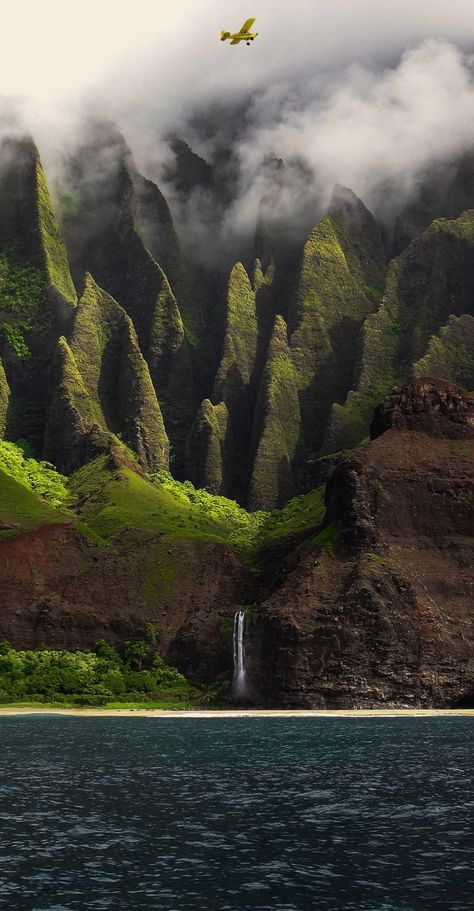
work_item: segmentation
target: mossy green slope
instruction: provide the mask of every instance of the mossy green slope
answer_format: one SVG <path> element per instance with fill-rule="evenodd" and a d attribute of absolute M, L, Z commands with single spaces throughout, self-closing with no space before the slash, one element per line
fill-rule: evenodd
<path fill-rule="evenodd" d="M 0 439 L 4 438 L 7 425 L 7 421 L 10 398 L 10 391 L 8 383 L 2 361 L 0 360 Z"/>
<path fill-rule="evenodd" d="M 373 309 L 380 293 L 384 270 L 383 251 L 375 221 L 359 199 L 341 188 L 334 201 L 333 213 L 326 216 L 311 233 L 305 245 L 295 308 L 290 320 L 292 357 L 296 372 L 299 392 L 303 435 L 302 457 L 318 451 L 322 442 L 331 405 L 334 401 L 343 402 L 353 383 L 360 353 L 363 321 Z"/>
<path fill-rule="evenodd" d="M 91 397 L 79 370 L 73 354 L 65 338 L 61 337 L 58 342 L 51 366 L 50 377 L 50 397 L 44 444 L 45 455 L 65 472 L 69 473 L 101 451 L 107 451 L 109 439 L 101 411 L 97 401 Z"/>
<path fill-rule="evenodd" d="M 442 217 L 455 220 L 467 209 L 474 207 L 474 155 L 470 150 L 453 161 L 442 161 L 431 165 L 420 175 L 408 201 L 395 221 L 392 247 L 394 256 L 398 256 L 410 242 L 428 228 L 434 219 Z"/>
<path fill-rule="evenodd" d="M 147 365 L 140 351 L 135 331 L 130 319 L 112 297 L 97 286 L 88 274 L 78 310 L 71 339 L 71 347 L 90 395 L 100 403 L 105 424 L 110 431 L 121 436 L 126 443 L 136 452 L 140 463 L 143 467 L 154 470 L 168 466 L 169 447 L 160 408 Z"/>
<path fill-rule="evenodd" d="M 13 364 L 23 365 L 25 373 L 28 362 L 35 351 L 39 355 L 37 340 L 38 333 L 42 334 L 43 338 L 49 334 L 48 330 L 51 322 L 51 314 L 46 303 L 47 281 L 44 271 L 38 268 L 19 264 L 16 254 L 10 249 L 0 253 L 0 346 L 4 353 L 4 359 L 11 375 L 22 371 L 15 371 Z"/>
<path fill-rule="evenodd" d="M 415 364 L 414 371 L 416 376 L 434 376 L 470 390 L 474 390 L 474 316 L 466 314 L 459 317 L 451 316 L 446 326 L 442 327 L 439 334 L 430 339 L 426 355 Z"/>
<path fill-rule="evenodd" d="M 385 291 L 378 311 L 367 318 L 364 327 L 364 339 L 360 378 L 355 392 L 351 393 L 344 407 L 334 406 L 332 419 L 323 448 L 323 453 L 353 447 L 367 434 L 374 406 L 395 384 L 404 380 L 416 371 L 415 364 L 426 355 L 431 338 L 436 335 L 452 315 L 473 314 L 474 307 L 474 210 L 470 210 L 454 221 L 438 219 L 419 237 L 414 240 L 390 266 Z M 466 377 L 460 369 L 457 382 L 465 387 L 471 373 L 468 362 Z"/>
<path fill-rule="evenodd" d="M 94 135 L 94 143 L 79 150 L 77 168 L 80 180 L 75 179 L 75 169 L 71 169 L 70 190 L 79 196 L 74 211 L 68 213 L 64 223 L 67 241 L 73 257 L 76 275 L 86 271 L 91 273 L 98 284 L 120 304 L 131 318 L 161 406 L 168 434 L 172 442 L 175 461 L 174 468 L 179 474 L 183 470 L 185 437 L 193 421 L 201 396 L 195 382 L 190 347 L 177 302 L 166 275 L 145 244 L 139 229 L 139 217 L 144 218 L 143 199 L 140 207 L 135 190 L 133 176 L 137 179 L 136 170 L 123 140 L 104 129 L 102 136 Z M 81 173 L 81 160 L 91 160 L 93 178 Z M 148 211 L 148 231 L 154 234 L 152 220 Z M 168 260 L 173 259 L 173 245 L 168 243 Z M 171 229 L 168 223 L 168 241 Z M 156 221 L 161 222 L 159 212 Z"/>
<path fill-rule="evenodd" d="M 44 251 L 39 226 L 39 215 L 37 205 L 37 170 L 38 154 L 35 146 L 31 139 L 5 136 L 0 143 L 1 168 L 0 175 L 0 249 L 13 252 L 18 265 L 27 265 L 39 269 L 44 268 L 45 262 Z"/>
<path fill-rule="evenodd" d="M 399 366 L 400 373 L 405 377 L 413 362 L 424 355 L 429 340 L 451 316 L 468 313 L 474 308 L 472 303 L 474 288 L 474 209 L 454 221 L 438 219 L 393 262 L 379 313 L 367 320 L 367 336 L 364 348 L 361 386 L 365 391 L 375 378 L 384 374 L 381 368 L 381 351 L 384 360 Z"/>
<path fill-rule="evenodd" d="M 178 238 L 167 201 L 159 189 L 153 182 L 142 177 L 134 167 L 130 169 L 137 200 L 136 213 L 137 228 L 154 260 L 164 271 L 178 306 L 187 338 L 192 345 L 201 340 L 205 329 L 201 309 L 201 302 L 191 284 Z"/>
<path fill-rule="evenodd" d="M 109 540 L 124 530 L 137 530 L 144 533 L 162 535 L 171 540 L 213 540 L 230 545 L 247 564 L 256 569 L 259 563 L 259 555 L 268 544 L 320 527 L 324 513 L 324 488 L 319 489 L 290 501 L 283 509 L 272 512 L 248 512 L 232 500 L 201 490 L 196 490 L 190 482 L 179 483 L 164 471 L 147 477 L 137 473 L 128 454 L 115 448 L 114 457 L 101 456 L 82 468 L 71 478 L 70 488 L 77 501 L 76 509 L 82 521 L 103 539 Z"/>
<path fill-rule="evenodd" d="M 0 153 L 2 164 L 0 179 L 0 353 L 11 393 L 8 419 L 5 433 L 10 439 L 27 438 L 37 452 L 41 454 L 46 418 L 49 367 L 56 343 L 72 315 L 76 304 L 76 296 L 71 277 L 65 248 L 53 210 L 38 152 L 32 141 L 6 138 L 1 144 Z"/>
<path fill-rule="evenodd" d="M 31 531 L 41 526 L 68 523 L 72 522 L 72 516 L 62 513 L 49 503 L 39 497 L 26 486 L 0 468 L 0 539 L 11 537 L 27 531 Z"/>
<path fill-rule="evenodd" d="M 256 409 L 253 435 L 255 452 L 249 495 L 249 503 L 252 509 L 270 510 L 280 506 L 294 495 L 296 487 L 293 469 L 295 454 L 301 429 L 297 382 L 298 378 L 287 339 L 287 327 L 282 317 L 277 317 L 269 349 Z"/>
<path fill-rule="evenodd" d="M 160 409 L 146 363 L 140 351 L 131 320 L 113 298 L 97 286 L 91 276 L 87 274 L 84 290 L 76 312 L 69 346 L 65 340 L 60 341 L 53 370 L 49 415 L 46 440 L 48 453 L 55 462 L 66 470 L 73 470 L 85 461 L 84 454 L 89 452 L 90 435 L 92 431 L 101 431 L 103 447 L 107 449 L 111 434 L 119 435 L 136 453 L 140 463 L 145 468 L 154 470 L 168 466 L 168 444 Z"/>
<path fill-rule="evenodd" d="M 38 156 L 36 160 L 36 201 L 40 234 L 45 261 L 45 267 L 48 278 L 49 284 L 58 291 L 69 304 L 73 305 L 77 304 L 77 297 L 70 273 L 68 259 L 66 250 L 52 205 L 47 184 L 42 166 Z"/>
<path fill-rule="evenodd" d="M 237 262 L 232 269 L 229 277 L 226 302 L 226 329 L 223 353 L 216 379 L 214 398 L 238 405 L 237 399 L 240 385 L 236 388 L 233 372 L 239 373 L 240 381 L 246 391 L 249 389 L 254 369 L 258 331 L 255 309 L 255 295 L 247 273 L 242 263 Z"/>
<path fill-rule="evenodd" d="M 67 480 L 64 476 L 60 475 L 49 462 L 39 461 L 31 457 L 20 447 L 12 443 L 4 441 L 0 443 L 0 468 L 17 481 L 21 483 L 34 493 L 54 506 L 60 507 L 70 499 L 68 490 L 66 486 Z"/>
<path fill-rule="evenodd" d="M 132 323 L 127 319 L 125 323 L 122 337 L 121 356 L 117 378 L 117 412 L 119 431 L 124 441 L 128 443 L 137 455 L 140 464 L 150 470 L 167 468 L 169 464 L 169 444 L 160 407 L 147 365 L 141 353 Z"/>
<path fill-rule="evenodd" d="M 2 162 L 0 181 L 0 248 L 11 250 L 16 265 L 26 265 L 44 272 L 47 285 L 54 289 L 71 305 L 75 305 L 77 299 L 69 268 L 67 253 L 53 209 L 46 180 L 38 151 L 32 140 L 7 138 L 2 141 L 0 151 Z"/>
<path fill-rule="evenodd" d="M 229 445 L 228 434 L 228 413 L 226 405 L 222 402 L 214 406 L 209 399 L 205 399 L 201 404 L 186 443 L 186 461 L 189 478 L 196 486 L 201 487 L 213 494 L 221 494 L 225 496 L 229 493 L 229 485 L 226 475 L 226 451 Z"/>
<path fill-rule="evenodd" d="M 212 401 L 216 404 L 224 402 L 228 413 L 228 433 L 232 438 L 233 446 L 227 448 L 229 458 L 225 471 L 237 499 L 241 502 L 245 502 L 248 480 L 248 459 L 253 410 L 256 396 L 255 375 L 258 338 L 258 325 L 256 313 L 255 294 L 244 266 L 239 262 L 232 268 L 228 282 L 226 301 L 226 326 L 223 351 L 213 390 Z"/>
<path fill-rule="evenodd" d="M 378 227 L 369 211 L 351 192 L 339 186 L 334 194 L 329 215 L 314 229 L 306 243 L 301 261 L 295 244 L 292 248 L 277 218 L 261 227 L 263 255 L 267 257 L 264 272 L 259 258 L 255 262 L 252 285 L 242 264 L 237 262 L 230 274 L 226 302 L 227 318 L 223 352 L 210 401 L 226 405 L 228 416 L 225 442 L 207 410 L 198 414 L 187 451 L 198 458 L 188 464 L 189 474 L 195 482 L 216 490 L 216 483 L 225 478 L 227 486 L 219 492 L 232 492 L 239 502 L 274 507 L 295 491 L 295 477 L 308 455 L 318 451 L 333 400 L 343 402 L 355 378 L 361 348 L 363 322 L 381 296 L 386 268 L 385 255 Z M 278 324 L 271 354 L 270 341 L 277 313 L 287 312 L 290 323 L 290 350 L 286 338 L 286 325 Z M 295 298 L 293 294 L 294 270 L 299 263 L 299 282 Z M 213 465 L 212 479 L 205 469 Z M 263 484 L 260 496 L 256 487 Z M 273 253 L 281 259 L 275 263 Z"/>
<path fill-rule="evenodd" d="M 126 465 L 111 468 L 108 456 L 103 456 L 78 471 L 71 480 L 71 489 L 81 502 L 80 517 L 103 538 L 110 538 L 124 529 L 132 529 L 159 534 L 165 534 L 171 538 L 199 538 L 225 540 L 225 530 L 221 524 L 204 515 L 201 511 L 193 509 L 190 502 L 160 485 L 155 485 Z M 176 490 L 180 490 L 179 482 L 172 482 L 177 485 Z"/>
<path fill-rule="evenodd" d="M 312 533 L 320 527 L 324 513 L 324 489 L 320 488 L 288 502 L 283 509 L 270 512 L 248 512 L 232 500 L 195 488 L 189 481 L 182 483 L 175 480 L 165 471 L 144 476 L 130 452 L 118 441 L 114 441 L 107 453 L 98 456 L 76 472 L 69 480 L 57 473 L 49 463 L 38 462 L 25 456 L 21 450 L 9 443 L 0 444 L 0 529 L 0 537 L 12 537 L 43 526 L 70 523 L 81 535 L 102 548 L 123 532 L 131 533 L 134 542 L 156 536 L 160 554 L 160 573 L 167 558 L 164 549 L 168 540 L 214 541 L 230 546 L 249 567 L 256 571 L 263 567 L 261 556 L 267 546 L 303 534 Z M 179 563 L 173 560 L 173 576 L 179 575 Z"/>
<path fill-rule="evenodd" d="M 328 214 L 333 220 L 338 237 L 351 273 L 362 287 L 367 298 L 375 304 L 379 302 L 384 289 L 387 266 L 385 250 L 379 227 L 371 213 L 357 196 L 350 189 L 336 184 L 330 203 Z"/>

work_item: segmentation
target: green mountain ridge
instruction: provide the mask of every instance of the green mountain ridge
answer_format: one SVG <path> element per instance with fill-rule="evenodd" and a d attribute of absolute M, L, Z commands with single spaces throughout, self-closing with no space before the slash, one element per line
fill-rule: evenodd
<path fill-rule="evenodd" d="M 279 194 L 285 191 L 285 170 L 276 166 L 270 211 L 268 198 L 260 212 L 255 252 L 264 255 L 264 270 L 256 257 L 251 276 L 239 261 L 230 271 L 224 300 L 185 260 L 166 199 L 152 182 L 139 175 L 129 150 L 114 126 L 91 126 L 66 172 L 68 181 L 60 198 L 64 240 L 53 211 L 38 153 L 31 140 L 4 140 L 7 161 L 0 183 L 0 317 L 2 328 L 0 383 L 0 429 L 5 439 L 27 439 L 36 452 L 69 473 L 108 448 L 111 433 L 132 448 L 145 471 L 170 467 L 174 475 L 254 509 L 274 509 L 303 490 L 308 464 L 320 457 L 356 446 L 366 437 L 374 405 L 396 383 L 426 372 L 471 388 L 471 285 L 472 211 L 452 220 L 437 219 L 387 265 L 383 236 L 372 214 L 350 190 L 336 186 L 329 209 L 300 248 L 291 247 L 286 224 L 278 216 Z M 469 200 L 468 160 L 451 183 L 445 209 L 460 207 L 462 186 Z M 203 182 L 216 193 L 214 182 Z"/>
<path fill-rule="evenodd" d="M 378 671 L 393 618 L 406 617 L 399 629 L 417 629 L 407 647 L 409 674 L 404 676 L 404 656 L 393 650 L 393 675 L 380 700 L 441 692 L 449 700 L 464 692 L 461 670 L 449 677 L 452 655 L 465 654 L 457 639 L 469 592 L 472 399 L 462 390 L 474 388 L 474 231 L 469 156 L 440 196 L 426 185 L 389 233 L 350 189 L 336 186 L 329 206 L 305 234 L 284 215 L 288 181 L 282 161 L 272 162 L 273 189 L 261 203 L 252 251 L 247 240 L 236 250 L 232 267 L 197 261 L 178 236 L 168 203 L 158 187 L 138 172 L 129 149 L 113 125 L 90 125 L 65 169 L 56 217 L 37 149 L 31 139 L 3 139 L 0 179 L 0 549 L 1 625 L 16 647 L 92 648 L 103 637 L 116 646 L 156 628 L 156 651 L 194 683 L 213 682 L 232 667 L 232 623 L 236 610 L 244 609 L 254 632 L 248 643 L 249 665 L 263 694 L 283 691 L 283 699 L 327 701 L 379 700 Z M 235 159 L 209 166 L 178 142 L 176 190 L 185 201 L 192 192 L 212 193 L 219 218 L 238 188 Z M 449 592 L 450 613 L 434 632 L 447 669 L 447 685 L 434 678 L 439 654 L 429 654 L 428 671 L 411 684 L 418 639 L 431 649 L 431 610 L 450 572 L 456 580 Z M 367 445 L 374 409 L 381 400 L 387 433 Z M 289 689 L 276 681 L 274 667 L 282 660 Z"/>

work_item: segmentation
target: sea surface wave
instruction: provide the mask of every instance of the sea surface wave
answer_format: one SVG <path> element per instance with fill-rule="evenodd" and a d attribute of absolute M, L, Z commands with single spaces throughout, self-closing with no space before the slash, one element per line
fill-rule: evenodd
<path fill-rule="evenodd" d="M 474 891 L 474 791 L 473 787 L 474 719 L 467 717 L 395 718 L 83 718 L 26 715 L 0 718 L 0 909 L 7 911 L 251 911 L 472 911 Z"/>

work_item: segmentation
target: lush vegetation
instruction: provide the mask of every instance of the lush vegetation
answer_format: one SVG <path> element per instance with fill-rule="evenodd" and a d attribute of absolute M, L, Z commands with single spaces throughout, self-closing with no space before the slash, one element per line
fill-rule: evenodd
<path fill-rule="evenodd" d="M 34 650 L 16 650 L 6 641 L 0 643 L 0 702 L 5 703 L 20 701 L 96 705 L 149 702 L 171 706 L 188 707 L 196 697 L 196 693 L 182 674 L 175 668 L 168 666 L 153 648 L 153 629 L 148 641 L 125 641 L 121 654 L 105 642 L 99 642 L 94 651 L 69 651 L 41 648 Z"/>
<path fill-rule="evenodd" d="M 24 360 L 28 358 L 31 353 L 24 337 L 24 332 L 27 331 L 27 327 L 23 321 L 20 325 L 12 325 L 9 323 L 4 322 L 2 325 L 2 332 L 6 342 L 16 353 L 20 360 Z"/>
<path fill-rule="evenodd" d="M 107 457 L 101 457 L 76 473 L 71 480 L 70 489 L 81 502 L 81 518 L 98 534 L 107 540 L 125 528 L 132 528 L 164 533 L 171 539 L 196 539 L 222 541 L 231 544 L 243 559 L 253 563 L 259 550 L 267 543 L 280 536 L 286 536 L 320 525 L 324 510 L 324 488 L 291 500 L 281 511 L 249 513 L 234 501 L 196 488 L 189 481 L 178 482 L 166 471 L 151 474 L 146 479 L 125 466 L 118 472 L 111 472 L 107 467 Z"/>
<path fill-rule="evenodd" d="M 77 302 L 76 294 L 69 270 L 68 260 L 66 250 L 52 206 L 44 173 L 39 158 L 36 162 L 36 201 L 39 219 L 39 225 L 47 273 L 50 283 L 59 290 L 66 300 L 73 304 Z"/>
<path fill-rule="evenodd" d="M 243 559 L 252 564 L 256 561 L 262 548 L 279 538 L 294 535 L 306 529 L 311 529 L 320 525 L 324 515 L 324 487 L 319 488 L 306 495 L 302 495 L 291 500 L 282 509 L 269 512 L 260 511 L 251 513 L 242 508 L 234 501 L 221 496 L 213 495 L 202 489 L 196 489 L 190 481 L 181 482 L 175 481 L 169 473 L 162 471 L 149 476 L 153 484 L 172 495 L 174 500 L 188 513 L 188 519 L 193 522 L 194 527 L 213 527 L 215 533 L 231 544 Z"/>
<path fill-rule="evenodd" d="M 31 458 L 26 445 L 0 441 L 0 523 L 4 526 L 0 531 L 0 537 L 7 537 L 44 525 L 71 522 L 80 533 L 96 543 L 103 545 L 121 531 L 128 528 L 164 534 L 170 540 L 188 539 L 213 540 L 229 544 L 250 567 L 257 570 L 262 551 L 278 539 L 291 537 L 306 532 L 313 535 L 319 531 L 324 514 L 324 486 L 293 499 L 280 510 L 249 513 L 234 501 L 194 487 L 190 481 L 178 482 L 166 471 L 154 473 L 146 478 L 125 466 L 116 471 L 109 469 L 107 456 L 100 457 L 79 470 L 70 480 L 57 472 L 51 464 Z M 161 581 L 168 573 L 170 585 L 177 570 L 173 560 L 166 568 L 159 560 L 155 569 Z M 154 590 L 153 578 L 145 583 Z M 129 463 L 133 456 L 127 453 Z"/>
<path fill-rule="evenodd" d="M 81 501 L 79 521 L 75 523 L 81 533 L 88 532 L 93 540 L 109 539 L 126 527 L 164 533 L 171 539 L 191 539 L 214 540 L 229 543 L 250 566 L 257 565 L 259 552 L 274 540 L 319 528 L 324 514 L 324 487 L 290 500 L 281 510 L 249 513 L 234 501 L 196 488 L 189 481 L 178 482 L 165 470 L 144 478 L 125 466 L 117 473 L 107 467 L 107 457 L 101 457 L 86 466 L 69 479 L 58 473 L 50 463 L 31 458 L 26 445 L 0 441 L 0 520 L 14 529 L 0 532 L 2 536 L 42 525 L 74 520 L 74 501 Z M 69 505 L 71 512 L 63 512 Z"/>
<path fill-rule="evenodd" d="M 12 443 L 3 441 L 0 445 L 0 468 L 39 496 L 56 506 L 61 506 L 70 496 L 66 485 L 67 479 L 57 472 L 51 463 L 43 461 L 38 461 L 27 456 L 23 448 Z"/>
<path fill-rule="evenodd" d="M 23 483 L 16 480 L 0 467 L 0 539 L 17 535 L 25 531 L 29 531 L 45 525 L 61 524 L 72 521 L 72 517 L 62 512 L 46 500 L 39 497 Z"/>
<path fill-rule="evenodd" d="M 150 475 L 149 477 L 154 486 L 170 495 L 177 506 L 179 505 L 183 514 L 187 514 L 189 522 L 198 528 L 213 530 L 214 534 L 234 545 L 239 552 L 245 553 L 252 549 L 256 535 L 265 518 L 265 513 L 249 513 L 234 501 L 221 496 L 211 494 L 203 489 L 196 489 L 190 481 L 178 482 L 167 471 L 161 471 Z"/>
<path fill-rule="evenodd" d="M 0 308 L 3 312 L 7 311 L 13 314 L 19 311 L 23 314 L 34 314 L 46 287 L 44 272 L 35 268 L 15 265 L 6 253 L 2 252 L 0 256 Z"/>
<path fill-rule="evenodd" d="M 2 332 L 5 340 L 8 344 L 17 354 L 20 359 L 26 359 L 31 354 L 24 336 L 32 327 L 32 321 L 46 287 L 45 277 L 42 271 L 35 268 L 15 265 L 12 255 L 0 251 L 0 312 L 2 320 Z"/>

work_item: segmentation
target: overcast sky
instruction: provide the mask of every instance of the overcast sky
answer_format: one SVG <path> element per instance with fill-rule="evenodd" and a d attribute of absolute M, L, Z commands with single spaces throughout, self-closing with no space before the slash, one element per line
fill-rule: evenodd
<path fill-rule="evenodd" d="M 16 0 L 0 0 L 2 43 L 0 58 L 0 94 L 18 97 L 26 124 L 33 132 L 47 161 L 73 141 L 82 113 L 93 110 L 116 117 L 142 168 L 159 181 L 167 147 L 160 141 L 169 129 L 176 129 L 190 112 L 214 102 L 230 107 L 237 96 L 249 96 L 251 131 L 237 148 L 242 165 L 242 183 L 238 206 L 228 213 L 230 224 L 251 225 L 258 200 L 266 185 L 261 165 L 266 156 L 304 157 L 315 176 L 316 189 L 329 193 L 335 181 L 349 185 L 369 202 L 373 188 L 386 178 L 399 180 L 407 192 L 425 164 L 474 146 L 474 0 L 291 0 L 287 4 L 279 0 L 126 0 Z M 257 40 L 251 45 L 232 46 L 219 40 L 220 30 L 237 30 L 248 16 L 256 16 Z M 308 188 L 295 186 L 290 195 L 293 201 Z"/>
<path fill-rule="evenodd" d="M 24 93 L 46 101 L 70 92 L 74 96 L 92 85 L 105 84 L 115 99 L 139 105 L 142 96 L 148 106 L 153 100 L 165 110 L 205 94 L 258 86 L 304 73 L 313 74 L 326 68 L 340 68 L 355 60 L 374 65 L 397 58 L 405 49 L 429 38 L 450 40 L 466 49 L 474 48 L 474 3 L 470 0 L 292 0 L 284 3 L 280 0 L 170 0 L 80 0 L 15 0 L 1 0 L 2 46 L 0 58 L 0 90 L 6 93 Z M 255 16 L 259 37 L 251 47 L 243 45 L 232 48 L 218 40 L 221 29 L 236 30 L 249 15 Z"/>

